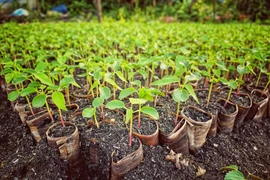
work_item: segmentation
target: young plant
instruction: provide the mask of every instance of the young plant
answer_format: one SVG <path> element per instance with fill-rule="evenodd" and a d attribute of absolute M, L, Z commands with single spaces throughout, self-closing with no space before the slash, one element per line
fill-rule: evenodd
<path fill-rule="evenodd" d="M 129 98 L 129 100 L 131 104 L 130 108 L 125 107 L 125 103 L 119 100 L 113 100 L 109 102 L 106 104 L 106 108 L 111 109 L 111 110 L 119 108 L 123 108 L 126 110 L 126 114 L 125 123 L 128 124 L 129 122 L 129 143 L 130 147 L 132 145 L 132 141 L 133 117 L 134 113 L 138 113 L 138 121 L 141 114 L 142 113 L 147 115 L 156 120 L 160 119 L 159 118 L 159 115 L 156 109 L 152 107 L 148 106 L 142 106 L 144 107 L 140 106 L 144 104 L 148 101 L 145 99 L 133 98 Z M 138 110 L 134 111 L 133 107 L 135 106 L 133 105 L 137 105 L 139 106 Z"/>
<path fill-rule="evenodd" d="M 224 179 L 225 180 L 250 180 L 248 179 L 255 180 L 261 180 L 263 179 L 251 173 L 247 170 L 248 174 L 246 177 L 245 177 L 243 173 L 239 170 L 237 165 L 229 165 L 231 166 L 226 166 L 219 169 L 222 171 L 228 171 L 225 176 Z"/>
<path fill-rule="evenodd" d="M 220 81 L 225 85 L 229 87 L 229 92 L 227 96 L 226 101 L 224 105 L 225 108 L 227 104 L 228 103 L 231 96 L 232 90 L 234 90 L 238 87 L 238 83 L 237 80 L 232 80 L 232 79 L 228 81 L 226 79 L 222 78 L 220 78 Z"/>
<path fill-rule="evenodd" d="M 97 128 L 99 128 L 99 124 L 96 115 L 97 108 L 100 107 L 101 111 L 101 118 L 104 119 L 104 106 L 103 104 L 105 99 L 107 99 L 111 97 L 111 92 L 109 88 L 107 87 L 101 87 L 100 90 L 100 97 L 95 98 L 92 103 L 93 108 L 85 108 L 82 113 L 83 117 L 85 117 L 89 118 L 94 117 L 95 125 L 96 123 Z"/>

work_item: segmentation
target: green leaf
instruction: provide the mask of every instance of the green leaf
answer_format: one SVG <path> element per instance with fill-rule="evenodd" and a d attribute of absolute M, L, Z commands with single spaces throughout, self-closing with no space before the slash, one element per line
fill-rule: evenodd
<path fill-rule="evenodd" d="M 237 82 L 233 80 L 231 80 L 228 82 L 228 86 L 233 89 L 236 89 L 238 86 Z"/>
<path fill-rule="evenodd" d="M 230 166 L 226 166 L 219 169 L 223 171 L 226 170 L 230 171 L 233 170 L 238 170 L 238 166 L 236 165 L 228 165 Z"/>
<path fill-rule="evenodd" d="M 146 99 L 134 98 L 129 98 L 130 103 L 133 104 L 144 104 L 148 101 Z"/>
<path fill-rule="evenodd" d="M 14 74 L 13 73 L 9 73 L 5 75 L 5 80 L 7 84 L 9 84 L 13 78 L 14 76 Z"/>
<path fill-rule="evenodd" d="M 54 85 L 51 80 L 46 74 L 41 72 L 42 73 L 34 73 L 34 76 L 42 83 L 50 86 L 54 86 Z"/>
<path fill-rule="evenodd" d="M 32 87 L 28 87 L 24 89 L 21 91 L 21 96 L 23 96 L 23 97 L 32 93 L 37 92 L 36 88 Z"/>
<path fill-rule="evenodd" d="M 194 99 L 199 105 L 199 101 L 196 95 L 196 93 L 195 93 L 193 88 L 192 85 L 188 84 L 186 84 L 185 87 L 188 91 L 190 95 L 194 98 Z"/>
<path fill-rule="evenodd" d="M 139 87 L 141 87 L 141 81 L 137 80 L 132 81 L 134 82 L 130 82 L 131 85 L 135 85 Z"/>
<path fill-rule="evenodd" d="M 105 87 L 100 88 L 100 98 L 105 99 L 106 99 L 110 98 L 111 94 L 110 88 L 109 88 L 105 86 Z"/>
<path fill-rule="evenodd" d="M 32 82 L 30 83 L 29 83 L 27 87 L 38 87 L 42 85 L 38 82 Z"/>
<path fill-rule="evenodd" d="M 91 118 L 96 112 L 96 108 L 85 108 L 82 113 L 82 116 L 87 118 Z"/>
<path fill-rule="evenodd" d="M 37 63 L 35 70 L 36 72 L 40 72 L 44 71 L 47 67 L 47 63 L 46 63 L 42 61 L 41 61 Z"/>
<path fill-rule="evenodd" d="M 120 90 L 122 90 L 112 79 L 105 77 L 104 80 L 116 88 Z"/>
<path fill-rule="evenodd" d="M 121 100 L 127 97 L 136 92 L 135 88 L 131 87 L 128 88 L 121 91 L 118 98 Z"/>
<path fill-rule="evenodd" d="M 93 107 L 97 108 L 97 107 L 101 106 L 104 102 L 104 99 L 98 97 L 94 99 L 92 103 Z"/>
<path fill-rule="evenodd" d="M 19 93 L 17 91 L 13 91 L 9 93 L 8 96 L 8 100 L 10 101 L 14 101 L 19 97 Z"/>
<path fill-rule="evenodd" d="M 123 75 L 121 71 L 116 71 L 116 74 L 122 81 L 127 82 Z"/>
<path fill-rule="evenodd" d="M 63 94 L 61 93 L 63 92 L 54 92 L 52 95 L 52 100 L 56 105 L 59 109 L 66 110 L 67 110 L 66 106 L 65 105 L 65 99 Z"/>
<path fill-rule="evenodd" d="M 67 87 L 72 84 L 72 85 L 76 86 L 80 88 L 80 86 L 78 85 L 73 77 L 69 75 L 70 76 L 67 76 L 62 79 L 61 78 L 60 85 L 62 87 Z"/>
<path fill-rule="evenodd" d="M 89 92 L 93 91 L 93 89 L 97 87 L 99 85 L 99 81 L 97 79 L 92 85 L 89 90 Z"/>
<path fill-rule="evenodd" d="M 133 114 L 133 110 L 130 108 L 131 109 L 127 109 L 126 113 L 125 124 L 129 123 L 129 122 L 132 118 Z"/>
<path fill-rule="evenodd" d="M 156 109 L 152 107 L 148 106 L 145 106 L 141 108 L 141 112 L 148 115 L 156 120 L 159 119 L 159 115 Z"/>
<path fill-rule="evenodd" d="M 201 79 L 201 75 L 197 73 L 191 73 L 190 75 L 186 75 L 185 78 L 185 83 L 193 81 L 199 81 Z"/>
<path fill-rule="evenodd" d="M 162 79 L 155 81 L 152 83 L 150 84 L 153 85 L 162 86 L 177 82 L 179 82 L 179 78 L 176 76 L 164 76 Z"/>
<path fill-rule="evenodd" d="M 214 75 L 219 78 L 221 74 L 221 73 L 220 69 L 212 69 Z"/>
<path fill-rule="evenodd" d="M 14 85 L 20 84 L 21 83 L 25 81 L 27 79 L 24 77 L 20 76 L 15 78 L 14 78 L 12 82 Z"/>
<path fill-rule="evenodd" d="M 146 71 L 140 69 L 135 72 L 140 73 L 138 74 L 142 75 L 143 79 L 146 79 L 147 75 Z"/>
<path fill-rule="evenodd" d="M 245 180 L 245 178 L 243 174 L 238 170 L 235 170 L 228 172 L 225 176 L 224 180 Z"/>
<path fill-rule="evenodd" d="M 36 96 L 35 96 L 32 101 L 33 108 L 34 107 L 43 107 L 45 103 L 47 96 L 45 94 L 41 94 Z"/>
<path fill-rule="evenodd" d="M 237 72 L 241 75 L 245 73 L 247 73 L 246 68 L 244 66 L 240 65 L 238 65 L 237 68 Z"/>
<path fill-rule="evenodd" d="M 106 109 L 107 108 L 111 110 L 123 108 L 125 108 L 125 106 L 124 102 L 123 102 L 119 100 L 111 100 L 113 101 L 109 101 L 106 105 Z"/>
<path fill-rule="evenodd" d="M 177 102 L 184 102 L 188 100 L 189 96 L 189 95 L 188 91 L 184 89 L 178 89 L 180 88 L 176 89 L 175 89 L 173 93 L 173 97 L 172 95 L 174 101 Z"/>

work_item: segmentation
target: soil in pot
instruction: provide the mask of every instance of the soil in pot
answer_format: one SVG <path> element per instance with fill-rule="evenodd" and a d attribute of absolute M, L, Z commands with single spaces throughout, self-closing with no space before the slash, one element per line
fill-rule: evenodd
<path fill-rule="evenodd" d="M 228 115 L 234 113 L 236 110 L 236 106 L 232 104 L 228 103 L 227 104 L 226 101 L 218 101 L 217 104 L 220 113 Z M 226 102 L 226 105 L 227 106 L 223 106 L 225 105 Z"/>
<path fill-rule="evenodd" d="M 197 109 L 191 108 L 185 108 L 183 112 L 185 115 L 195 121 L 200 122 L 206 122 L 211 119 L 211 115 L 210 117 L 208 114 L 195 110 Z"/>
<path fill-rule="evenodd" d="M 251 103 L 250 99 L 247 95 L 243 94 L 237 94 L 239 95 L 233 94 L 232 94 L 230 98 L 231 101 L 238 105 L 245 107 L 249 107 Z"/>
<path fill-rule="evenodd" d="M 75 131 L 75 127 L 73 126 L 68 125 L 64 126 L 61 125 L 63 124 L 60 124 L 56 126 L 49 131 L 49 136 L 52 137 L 58 137 L 67 136 L 71 134 Z"/>
<path fill-rule="evenodd" d="M 141 120 L 140 129 L 138 126 L 138 120 L 137 118 L 133 119 L 133 131 L 144 135 L 151 135 L 155 133 L 157 129 L 157 128 L 156 124 L 154 120 L 150 119 L 146 116 L 141 116 Z"/>

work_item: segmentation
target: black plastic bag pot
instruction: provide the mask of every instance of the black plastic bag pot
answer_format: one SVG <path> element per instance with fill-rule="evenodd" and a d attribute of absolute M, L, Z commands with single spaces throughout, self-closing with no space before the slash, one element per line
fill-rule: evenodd
<path fill-rule="evenodd" d="M 264 99 L 259 102 L 254 102 L 256 101 L 252 100 L 252 105 L 245 119 L 246 120 L 251 120 L 260 121 L 262 118 L 266 110 L 268 101 L 269 99 L 266 93 L 261 91 L 262 90 L 254 89 L 251 93 L 251 97 L 254 93 L 255 94 L 258 96 L 264 97 L 262 98 Z"/>
<path fill-rule="evenodd" d="M 162 145 L 166 145 L 176 153 L 189 154 L 188 133 L 187 135 L 187 123 L 186 121 L 182 119 L 169 134 L 166 134 L 160 130 L 159 131 L 159 143 Z"/>
<path fill-rule="evenodd" d="M 206 112 L 199 108 L 194 106 L 185 106 L 181 112 L 181 115 L 187 122 L 188 123 L 187 130 L 189 145 L 189 149 L 193 152 L 195 152 L 204 145 L 205 141 L 206 141 L 206 137 L 211 126 L 213 119 L 213 117 L 211 113 Z M 189 109 L 190 108 L 198 112 L 207 116 L 207 120 L 203 122 L 201 121 L 194 120 L 194 119 L 186 115 L 184 112 Z"/>
<path fill-rule="evenodd" d="M 251 97 L 247 94 L 243 93 L 239 93 L 238 96 L 238 97 L 243 96 L 247 96 L 249 100 L 249 102 L 250 102 L 248 106 L 244 106 L 236 103 L 236 104 L 238 107 L 238 112 L 235 119 L 234 126 L 237 127 L 241 125 L 248 113 L 252 105 L 252 101 Z M 233 93 L 234 96 L 237 93 Z"/>
<path fill-rule="evenodd" d="M 236 111 L 229 113 L 226 114 L 221 111 L 219 111 L 218 116 L 218 129 L 220 132 L 224 132 L 227 133 L 232 132 L 234 125 L 235 119 L 238 113 L 238 106 L 235 104 L 229 101 L 226 102 L 226 99 L 221 98 L 217 100 L 217 103 L 221 105 L 220 107 L 224 107 L 224 104 L 230 105 L 234 107 Z"/>
<path fill-rule="evenodd" d="M 35 141 L 38 142 L 39 142 L 46 133 L 46 132 L 49 127 L 50 121 L 51 123 L 50 115 L 47 110 L 46 110 L 39 112 L 34 115 L 28 116 L 26 123 L 28 126 Z M 46 126 L 46 122 L 47 120 L 47 124 Z"/>
<path fill-rule="evenodd" d="M 113 161 L 113 156 L 114 154 L 112 152 L 111 161 L 111 167 L 110 180 L 119 180 L 123 178 L 126 173 L 135 168 L 140 164 L 143 159 L 143 150 L 141 141 L 138 138 L 138 140 L 140 144 L 138 149 L 130 154 L 129 154 L 120 160 L 116 162 Z"/>
<path fill-rule="evenodd" d="M 72 126 L 74 127 L 74 131 L 71 134 L 63 136 L 58 137 L 54 137 L 51 135 L 51 131 L 58 126 L 62 126 L 61 123 L 62 122 L 56 122 L 58 123 L 54 123 L 46 132 L 47 140 L 49 146 L 59 149 L 61 158 L 69 161 L 70 162 L 76 162 L 77 159 L 79 155 L 80 145 L 78 129 L 73 123 L 69 122 L 65 122 L 65 126 Z"/>

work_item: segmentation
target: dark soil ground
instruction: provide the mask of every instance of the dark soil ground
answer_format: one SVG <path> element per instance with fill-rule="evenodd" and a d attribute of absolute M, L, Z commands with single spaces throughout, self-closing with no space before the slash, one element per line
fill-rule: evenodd
<path fill-rule="evenodd" d="M 120 150 L 124 150 L 128 141 L 127 134 L 121 132 L 125 127 L 120 124 L 113 126 L 113 119 L 118 120 L 118 115 L 105 113 L 105 118 L 112 122 L 108 129 L 98 130 L 94 127 L 89 127 L 86 119 L 79 116 L 71 121 L 77 124 L 80 133 L 81 149 L 80 157 L 76 166 L 72 166 L 67 162 L 60 159 L 58 151 L 48 146 L 44 137 L 39 143 L 35 143 L 27 126 L 22 124 L 17 113 L 12 111 L 10 104 L 6 99 L 6 94 L 0 91 L 0 179 L 79 179 L 104 180 L 109 179 L 109 173 L 110 157 L 113 149 L 120 153 Z M 153 147 L 143 146 L 144 154 L 144 160 L 137 168 L 129 172 L 124 178 L 125 180 L 140 179 L 155 179 L 160 180 L 171 179 L 175 180 L 196 179 L 218 180 L 224 178 L 225 173 L 219 170 L 221 167 L 234 164 L 239 166 L 240 170 L 246 175 L 248 171 L 266 180 L 270 180 L 270 119 L 265 119 L 260 122 L 246 122 L 241 126 L 229 134 L 224 134 L 218 133 L 216 137 L 208 138 L 205 144 L 197 153 L 182 157 L 187 162 L 187 166 L 182 166 L 179 170 L 173 161 L 166 160 L 166 156 L 170 155 L 170 151 L 167 147 L 159 146 Z M 196 178 L 196 172 L 199 166 L 207 171 L 203 176 Z M 122 146 L 111 139 L 115 138 L 127 143 Z M 110 142 L 116 144 L 110 148 Z M 164 106 L 170 106 L 165 104 Z"/>

